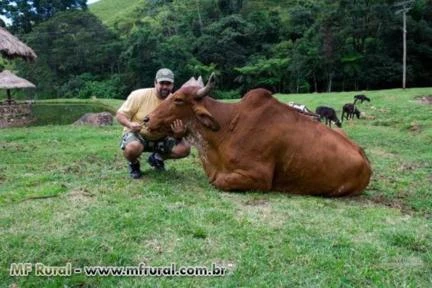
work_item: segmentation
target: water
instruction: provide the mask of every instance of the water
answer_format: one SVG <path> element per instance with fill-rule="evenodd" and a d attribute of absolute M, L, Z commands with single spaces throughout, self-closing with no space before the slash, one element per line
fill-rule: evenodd
<path fill-rule="evenodd" d="M 33 116 L 36 120 L 32 124 L 32 126 L 55 125 L 67 125 L 73 123 L 86 113 L 97 113 L 106 111 L 114 114 L 112 109 L 105 107 L 101 105 L 91 104 L 70 104 L 58 103 L 60 104 L 52 103 L 37 103 L 32 105 L 32 110 Z"/>

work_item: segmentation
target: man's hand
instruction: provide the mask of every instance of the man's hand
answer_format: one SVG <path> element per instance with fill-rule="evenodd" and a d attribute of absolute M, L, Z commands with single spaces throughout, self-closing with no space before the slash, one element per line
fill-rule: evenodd
<path fill-rule="evenodd" d="M 135 122 L 130 121 L 130 118 L 126 115 L 121 112 L 117 112 L 116 117 L 117 120 L 120 124 L 128 129 L 132 132 L 140 132 L 140 131 L 142 128 L 142 124 Z"/>
<path fill-rule="evenodd" d="M 136 122 L 130 122 L 129 127 L 130 131 L 133 132 L 140 132 L 141 128 L 142 130 L 142 125 Z"/>
<path fill-rule="evenodd" d="M 174 134 L 174 137 L 178 139 L 182 138 L 185 135 L 186 131 L 186 127 L 184 126 L 182 121 L 178 119 L 177 119 L 171 124 L 171 128 Z"/>

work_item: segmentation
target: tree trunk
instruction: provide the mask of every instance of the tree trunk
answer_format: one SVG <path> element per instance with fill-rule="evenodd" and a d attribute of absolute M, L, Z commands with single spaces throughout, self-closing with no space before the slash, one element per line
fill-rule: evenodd
<path fill-rule="evenodd" d="M 318 86 L 315 72 L 313 72 L 313 77 L 314 85 L 314 89 L 317 94 L 318 91 Z"/>
<path fill-rule="evenodd" d="M 196 4 L 198 16 L 198 20 L 200 28 L 200 33 L 202 36 L 203 32 L 203 24 L 200 11 L 199 2 L 201 0 L 196 0 Z"/>
<path fill-rule="evenodd" d="M 328 81 L 328 87 L 327 91 L 328 90 L 327 92 L 331 92 L 332 90 L 332 84 L 333 72 L 330 72 L 328 78 L 329 76 Z"/>

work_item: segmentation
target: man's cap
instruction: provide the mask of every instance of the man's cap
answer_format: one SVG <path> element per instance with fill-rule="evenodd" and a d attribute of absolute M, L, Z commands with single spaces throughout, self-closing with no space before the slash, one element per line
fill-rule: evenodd
<path fill-rule="evenodd" d="M 157 82 L 160 82 L 165 81 L 173 83 L 174 81 L 174 74 L 171 70 L 166 68 L 161 68 L 163 69 L 158 70 L 155 77 Z"/>

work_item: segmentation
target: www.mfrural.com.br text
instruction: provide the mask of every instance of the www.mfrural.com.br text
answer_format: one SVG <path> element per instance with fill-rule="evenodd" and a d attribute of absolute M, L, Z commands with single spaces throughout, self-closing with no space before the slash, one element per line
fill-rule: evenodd
<path fill-rule="evenodd" d="M 140 263 L 136 266 L 95 266 L 73 267 L 71 263 L 67 263 L 63 266 L 50 266 L 43 263 L 11 263 L 8 275 L 16 277 L 34 276 L 47 277 L 66 277 L 76 275 L 83 275 L 91 277 L 117 276 L 136 277 L 182 277 L 207 276 L 218 277 L 228 275 L 228 270 L 224 267 L 213 264 L 209 267 L 203 266 L 177 266 L 175 263 L 168 266 L 148 266 L 144 263 Z"/>

